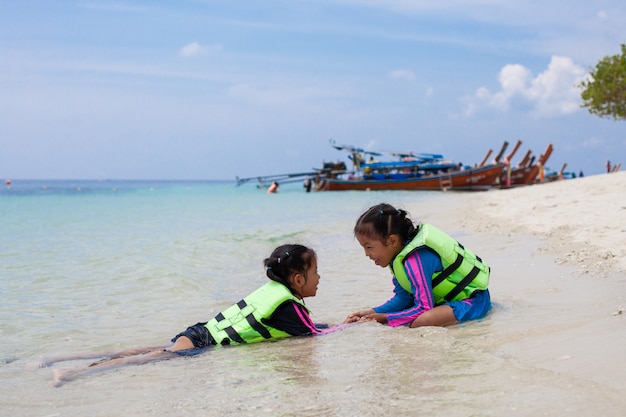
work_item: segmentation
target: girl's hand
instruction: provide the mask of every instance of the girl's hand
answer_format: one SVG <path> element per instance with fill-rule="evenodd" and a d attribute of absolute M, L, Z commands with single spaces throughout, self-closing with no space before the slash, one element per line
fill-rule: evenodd
<path fill-rule="evenodd" d="M 387 315 L 384 313 L 373 313 L 362 316 L 359 321 L 376 321 L 381 324 L 387 324 Z"/>
<path fill-rule="evenodd" d="M 349 314 L 344 323 L 352 323 L 360 321 L 363 317 L 368 315 L 375 314 L 375 313 L 373 309 L 367 309 L 369 310 L 365 310 L 359 311 Z"/>

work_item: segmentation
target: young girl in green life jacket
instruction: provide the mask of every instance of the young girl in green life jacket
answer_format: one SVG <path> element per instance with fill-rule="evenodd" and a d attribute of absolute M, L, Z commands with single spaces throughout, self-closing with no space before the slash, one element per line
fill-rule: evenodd
<path fill-rule="evenodd" d="M 423 223 L 416 225 L 410 219 L 407 212 L 385 203 L 381 203 L 369 209 L 359 217 L 354 228 L 354 235 L 370 259 L 377 265 L 384 268 L 389 267 L 393 275 L 394 295 L 386 302 L 376 307 L 351 313 L 345 323 L 374 320 L 392 326 L 407 325 L 411 327 L 426 326 L 442 326 L 484 317 L 491 308 L 490 296 L 487 286 L 489 280 L 490 268 L 485 262 L 450 236 L 431 225 Z"/>
<path fill-rule="evenodd" d="M 302 245 L 288 244 L 277 247 L 264 262 L 266 274 L 270 281 L 234 305 L 215 316 L 212 320 L 195 324 L 174 337 L 169 345 L 163 345 L 133 348 L 112 352 L 98 352 L 60 356 L 44 359 L 37 365 L 44 368 L 58 362 L 85 359 L 101 359 L 85 368 L 63 369 L 54 369 L 53 374 L 53 385 L 57 386 L 80 377 L 129 365 L 136 365 L 183 356 L 195 355 L 204 352 L 213 346 L 252 343 L 293 336 L 307 336 L 318 335 L 338 330 L 342 325 L 331 327 L 314 324 L 302 299 L 315 296 L 320 278 L 317 269 L 317 259 L 314 251 Z"/>

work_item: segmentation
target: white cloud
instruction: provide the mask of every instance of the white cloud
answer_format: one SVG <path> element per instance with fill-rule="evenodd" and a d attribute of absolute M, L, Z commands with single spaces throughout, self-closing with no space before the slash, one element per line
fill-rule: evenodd
<path fill-rule="evenodd" d="M 198 42 L 193 42 L 187 45 L 186 45 L 179 50 L 179 55 L 186 58 L 203 55 L 212 51 L 217 51 L 222 49 L 221 45 L 217 44 L 210 46 L 203 45 Z"/>
<path fill-rule="evenodd" d="M 533 78 L 532 72 L 524 66 L 517 64 L 509 64 L 504 66 L 500 72 L 498 79 L 501 89 L 493 93 L 485 87 L 478 88 L 473 96 L 466 99 L 465 115 L 470 116 L 480 109 L 486 107 L 505 112 L 509 110 L 513 103 L 520 101 L 529 105 L 537 116 L 548 117 L 573 113 L 580 108 L 580 91 L 576 86 L 587 75 L 582 67 L 574 63 L 570 58 L 561 56 L 552 56 L 547 69 Z"/>
<path fill-rule="evenodd" d="M 390 72 L 389 75 L 391 78 L 403 80 L 411 81 L 415 80 L 415 75 L 413 71 L 406 69 L 398 69 Z"/>
<path fill-rule="evenodd" d="M 591 137 L 586 140 L 582 143 L 582 147 L 586 149 L 592 149 L 597 148 L 604 145 L 605 141 L 602 139 L 595 137 Z"/>

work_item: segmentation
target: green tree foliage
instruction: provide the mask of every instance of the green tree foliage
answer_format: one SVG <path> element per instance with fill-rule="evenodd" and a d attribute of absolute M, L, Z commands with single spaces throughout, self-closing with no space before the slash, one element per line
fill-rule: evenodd
<path fill-rule="evenodd" d="M 626 44 L 621 44 L 621 54 L 603 57 L 599 62 L 589 73 L 590 78 L 584 81 L 579 85 L 583 90 L 581 95 L 583 100 L 582 108 L 587 108 L 590 113 L 602 117 L 610 117 L 616 120 L 626 120 Z"/>

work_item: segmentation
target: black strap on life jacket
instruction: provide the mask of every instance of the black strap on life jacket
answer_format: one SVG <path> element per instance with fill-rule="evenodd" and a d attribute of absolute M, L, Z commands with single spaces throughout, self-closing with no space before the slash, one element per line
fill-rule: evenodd
<path fill-rule="evenodd" d="M 451 275 L 455 271 L 460 267 L 464 259 L 461 254 L 457 254 L 455 261 L 447 267 L 436 277 L 432 281 L 432 287 L 433 289 Z"/>
<path fill-rule="evenodd" d="M 449 302 L 451 301 L 471 283 L 476 277 L 481 270 L 475 266 L 468 275 L 463 278 L 453 289 L 444 296 L 444 299 Z"/>
<path fill-rule="evenodd" d="M 246 318 L 247 321 L 253 329 L 266 339 L 270 339 L 272 337 L 268 330 L 260 323 L 255 318 L 251 312 Z M 228 326 L 223 330 L 227 333 L 228 339 L 221 340 L 221 344 L 224 345 L 230 344 L 230 340 L 239 343 L 245 343 L 245 342 L 232 326 Z M 236 305 L 242 310 L 248 305 L 242 298 Z M 218 323 L 224 320 L 225 318 L 221 312 L 215 317 Z"/>
<path fill-rule="evenodd" d="M 271 334 L 266 327 L 259 323 L 252 313 L 251 313 L 246 316 L 246 320 L 254 330 L 266 339 L 272 338 Z M 247 305 L 243 299 L 237 305 L 242 309 Z"/>
<path fill-rule="evenodd" d="M 480 271 L 479 267 L 474 266 L 470 273 L 466 276 L 450 291 L 443 297 L 447 302 L 451 301 L 467 287 L 476 277 Z M 461 254 L 457 254 L 455 261 L 447 267 L 436 277 L 432 281 L 432 287 L 433 289 L 447 278 L 460 267 L 464 259 Z M 476 255 L 476 260 L 482 264 L 482 259 Z M 464 246 L 457 242 L 460 248 L 464 250 Z"/>

